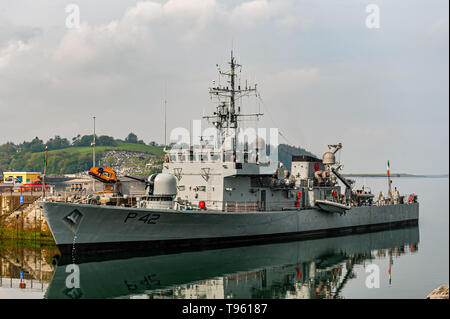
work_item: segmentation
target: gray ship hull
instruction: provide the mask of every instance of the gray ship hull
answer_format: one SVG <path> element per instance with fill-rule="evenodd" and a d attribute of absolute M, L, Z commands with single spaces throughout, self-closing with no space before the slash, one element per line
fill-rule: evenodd
<path fill-rule="evenodd" d="M 314 238 L 385 229 L 418 223 L 419 213 L 419 203 L 384 206 L 367 206 L 353 207 L 345 215 L 333 214 L 315 209 L 284 211 L 250 212 L 179 211 L 171 210 L 160 210 L 50 202 L 40 202 L 47 223 L 62 254 L 73 253 L 74 249 L 80 254 L 84 254 L 135 249 L 135 250 L 162 251 L 217 246 L 237 245 L 298 238 Z"/>

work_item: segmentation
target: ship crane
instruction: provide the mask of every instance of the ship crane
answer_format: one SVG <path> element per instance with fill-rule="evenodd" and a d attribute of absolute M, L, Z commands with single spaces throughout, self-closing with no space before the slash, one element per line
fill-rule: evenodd
<path fill-rule="evenodd" d="M 327 166 L 328 170 L 327 175 L 328 175 L 330 170 L 346 187 L 345 192 L 345 200 L 350 202 L 352 195 L 352 190 L 353 182 L 347 179 L 337 172 L 342 169 L 342 165 L 336 161 L 336 157 L 335 155 L 338 151 L 342 149 L 342 143 L 337 143 L 339 144 L 334 144 L 328 145 L 329 151 L 323 154 L 323 164 Z M 318 173 L 323 173 L 322 171 Z"/>
<path fill-rule="evenodd" d="M 340 163 L 336 162 L 336 158 L 335 154 L 341 149 L 342 149 L 342 145 L 343 144 L 339 143 L 338 144 L 328 145 L 329 151 L 323 154 L 322 161 L 326 168 L 326 170 L 317 170 L 314 174 L 315 179 L 317 180 L 319 184 L 321 184 L 327 181 L 330 182 L 329 178 L 330 176 L 330 169 L 334 174 L 333 166 L 336 167 L 337 165 L 337 169 L 341 168 L 341 167 Z M 331 184 L 335 184 L 335 181 L 331 180 Z M 347 181 L 343 184 L 347 185 Z M 337 177 L 340 179 L 342 178 Z"/>
<path fill-rule="evenodd" d="M 329 149 L 331 150 L 333 148 L 335 149 L 330 153 L 336 154 L 338 150 L 339 151 L 342 147 L 342 145 L 340 142 L 339 144 L 329 145 L 328 146 Z"/>
<path fill-rule="evenodd" d="M 340 166 L 339 165 L 337 169 L 333 168 L 331 168 L 331 170 L 336 177 L 340 180 L 341 180 L 344 185 L 346 186 L 345 195 L 346 199 L 349 199 L 351 196 L 352 187 L 352 183 L 337 172 L 338 169 L 342 167 Z"/>

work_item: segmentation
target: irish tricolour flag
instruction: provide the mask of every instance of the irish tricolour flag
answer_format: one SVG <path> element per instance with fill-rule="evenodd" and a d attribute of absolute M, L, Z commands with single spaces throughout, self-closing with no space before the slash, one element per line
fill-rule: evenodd
<path fill-rule="evenodd" d="M 390 173 L 390 164 L 388 160 L 387 165 L 387 176 L 391 176 L 389 175 Z"/>

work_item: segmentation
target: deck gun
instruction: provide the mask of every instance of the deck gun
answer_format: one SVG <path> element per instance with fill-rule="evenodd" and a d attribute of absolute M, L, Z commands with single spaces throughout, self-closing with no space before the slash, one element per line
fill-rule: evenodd
<path fill-rule="evenodd" d="M 154 181 L 156 177 L 157 174 L 151 174 L 148 179 L 145 179 L 127 175 L 125 175 L 125 177 L 138 181 L 145 184 L 145 189 L 147 190 L 148 187 L 149 191 L 148 193 L 151 195 L 153 194 L 154 186 Z"/>

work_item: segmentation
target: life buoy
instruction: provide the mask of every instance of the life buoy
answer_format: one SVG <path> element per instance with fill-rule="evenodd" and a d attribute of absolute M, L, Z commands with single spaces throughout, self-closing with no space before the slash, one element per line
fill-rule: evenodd
<path fill-rule="evenodd" d="M 205 210 L 206 210 L 206 206 L 205 201 L 199 201 L 199 204 L 198 204 L 200 208 L 200 209 Z"/>
<path fill-rule="evenodd" d="M 297 197 L 298 201 L 300 198 L 301 200 L 302 194 L 301 192 L 297 192 Z"/>
<path fill-rule="evenodd" d="M 333 190 L 332 194 L 337 200 L 338 196 L 338 192 L 335 188 L 335 190 Z"/>

